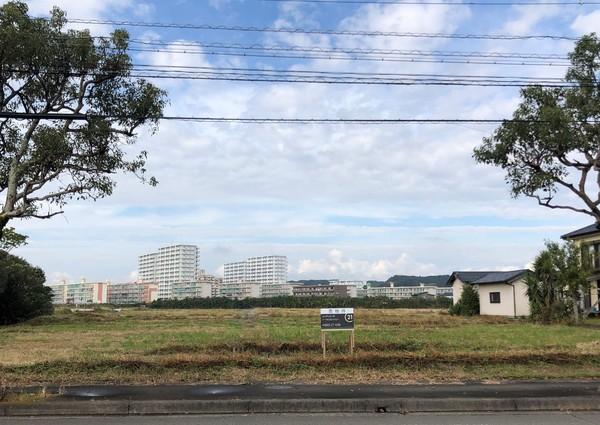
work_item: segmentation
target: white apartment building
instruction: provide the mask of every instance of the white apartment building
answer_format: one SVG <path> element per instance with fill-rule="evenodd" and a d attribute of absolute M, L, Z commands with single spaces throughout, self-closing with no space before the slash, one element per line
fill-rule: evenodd
<path fill-rule="evenodd" d="M 158 285 L 158 299 L 167 299 L 172 298 L 173 285 L 176 284 L 184 285 L 196 281 L 198 273 L 199 253 L 198 247 L 193 245 L 176 245 L 161 248 L 156 252 L 139 256 L 139 280 L 144 283 L 154 283 Z"/>
<path fill-rule="evenodd" d="M 286 256 L 263 256 L 259 257 L 251 257 L 244 261 L 224 264 L 224 277 L 223 284 L 244 283 L 248 283 L 265 285 L 276 284 L 287 284 L 287 274 L 288 262 Z"/>
<path fill-rule="evenodd" d="M 87 282 L 84 278 L 79 282 L 68 282 L 64 281 L 49 285 L 52 290 L 52 302 L 55 304 L 72 304 L 76 305 L 85 304 L 103 304 L 107 303 L 108 295 L 108 282 Z"/>
<path fill-rule="evenodd" d="M 435 296 L 443 296 L 448 294 L 448 292 L 452 288 L 445 287 L 441 287 L 430 285 L 420 284 L 417 286 L 396 286 L 392 283 L 390 287 L 367 287 L 367 297 L 387 297 L 393 299 L 405 299 L 420 294 L 426 293 Z"/>

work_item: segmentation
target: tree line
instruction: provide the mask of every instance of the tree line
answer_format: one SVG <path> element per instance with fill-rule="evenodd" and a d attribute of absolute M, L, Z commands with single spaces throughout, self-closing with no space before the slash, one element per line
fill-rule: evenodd
<path fill-rule="evenodd" d="M 166 299 L 157 300 L 149 304 L 149 308 L 164 309 L 239 309 L 262 308 L 362 308 L 385 309 L 414 308 L 432 308 L 445 309 L 450 307 L 452 300 L 445 297 L 426 298 L 416 297 L 398 300 L 394 300 L 386 297 L 369 297 L 361 298 L 339 297 L 306 297 L 280 296 L 269 298 L 250 298 L 237 300 L 222 297 L 206 298 L 188 298 L 180 300 Z"/>

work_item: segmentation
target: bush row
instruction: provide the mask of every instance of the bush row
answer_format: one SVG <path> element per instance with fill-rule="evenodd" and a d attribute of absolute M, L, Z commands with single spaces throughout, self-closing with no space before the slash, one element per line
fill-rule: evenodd
<path fill-rule="evenodd" d="M 304 297 L 282 296 L 270 298 L 252 298 L 237 300 L 219 297 L 213 298 L 188 298 L 181 300 L 171 300 L 159 299 L 148 305 L 152 308 L 173 309 L 239 309 L 262 308 L 346 308 L 350 307 L 361 308 L 394 309 L 403 308 L 436 308 L 445 309 L 451 306 L 452 302 L 448 297 L 438 297 L 430 299 L 417 297 L 399 300 L 395 300 L 385 297 L 345 298 L 337 297 Z"/>

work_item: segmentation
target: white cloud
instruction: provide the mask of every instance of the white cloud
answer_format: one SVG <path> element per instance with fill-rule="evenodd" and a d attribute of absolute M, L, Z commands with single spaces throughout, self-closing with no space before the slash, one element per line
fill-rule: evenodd
<path fill-rule="evenodd" d="M 593 32 L 600 33 L 600 10 L 596 10 L 586 14 L 582 14 L 578 15 L 571 25 L 571 29 L 576 32 L 580 34 L 590 33 Z"/>
<path fill-rule="evenodd" d="M 170 243 L 195 243 L 201 247 L 201 267 L 222 274 L 222 263 L 251 256 L 271 253 L 290 256 L 291 277 L 384 279 L 395 273 L 419 274 L 446 273 L 454 269 L 501 268 L 530 262 L 545 238 L 554 237 L 580 224 L 571 214 L 546 212 L 527 200 L 512 201 L 500 170 L 473 163 L 472 150 L 495 126 L 453 125 L 346 126 L 205 124 L 162 122 L 157 136 L 141 134 L 138 145 L 127 149 L 149 151 L 148 170 L 161 181 L 157 188 L 140 185 L 136 178 L 119 176 L 115 195 L 95 203 L 70 203 L 63 218 L 41 222 L 27 221 L 14 224 L 31 237 L 29 246 L 19 250 L 49 271 L 68 270 L 74 276 L 86 275 L 91 281 L 109 278 L 115 281 L 128 279 L 139 255 Z M 232 117 L 266 117 L 508 118 L 519 101 L 518 88 L 357 86 L 247 83 L 157 80 L 157 84 L 169 90 L 170 104 L 166 114 Z M 468 7 L 366 5 L 339 23 L 339 28 L 411 32 L 456 32 L 473 21 Z M 414 72 L 560 76 L 561 69 L 435 64 L 375 63 L 352 61 L 276 61 L 260 63 L 269 67 L 370 72 Z M 447 39 L 359 38 L 278 34 L 265 36 L 266 43 L 290 43 L 323 47 L 357 45 L 367 48 L 420 49 L 456 49 Z M 202 55 L 144 52 L 133 60 L 138 63 L 206 67 L 255 65 L 246 58 L 234 60 Z M 74 16 L 93 17 L 127 9 L 132 14 L 132 2 L 79 2 L 58 2 Z M 313 9 L 283 5 L 275 26 L 319 27 L 320 22 Z M 519 18 L 509 25 L 511 31 L 524 31 L 545 24 L 545 17 Z M 536 41 L 518 44 L 521 51 L 553 51 L 558 44 Z M 146 32 L 142 38 L 163 39 L 163 31 Z M 30 2 L 44 14 L 50 2 Z M 483 46 L 493 51 L 502 48 L 496 43 Z"/>
<path fill-rule="evenodd" d="M 322 259 L 306 259 L 300 260 L 296 269 L 297 275 L 315 278 L 337 277 L 347 279 L 386 279 L 394 274 L 428 274 L 434 272 L 435 266 L 428 264 L 421 264 L 413 260 L 405 253 L 400 254 L 397 258 L 392 260 L 386 259 L 380 259 L 372 261 L 368 261 L 345 257 L 344 253 L 338 249 L 332 249 L 327 254 L 326 258 Z"/>
<path fill-rule="evenodd" d="M 513 9 L 518 15 L 516 18 L 505 23 L 501 32 L 516 35 L 523 35 L 531 33 L 537 25 L 547 19 L 555 17 L 565 13 L 564 9 L 558 6 L 552 5 L 547 6 L 539 6 L 535 8 L 535 13 L 532 13 L 533 11 L 531 7 L 527 6 L 514 6 Z"/>

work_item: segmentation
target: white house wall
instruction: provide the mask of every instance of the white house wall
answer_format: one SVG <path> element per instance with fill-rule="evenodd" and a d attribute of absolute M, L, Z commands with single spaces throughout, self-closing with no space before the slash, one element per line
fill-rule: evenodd
<path fill-rule="evenodd" d="M 514 316 L 514 307 L 513 288 L 511 285 L 503 284 L 487 284 L 483 285 L 480 285 L 478 290 L 480 301 L 480 315 L 486 315 L 509 316 Z M 500 292 L 500 303 L 496 304 L 490 303 L 490 292 Z"/>
<path fill-rule="evenodd" d="M 527 285 L 523 278 L 513 283 L 515 287 L 516 301 L 516 316 L 530 316 L 530 306 L 529 299 L 527 293 Z"/>
<path fill-rule="evenodd" d="M 464 283 L 457 277 L 454 281 L 452 286 L 453 300 L 453 304 L 455 304 L 460 300 L 462 293 L 464 285 Z"/>

